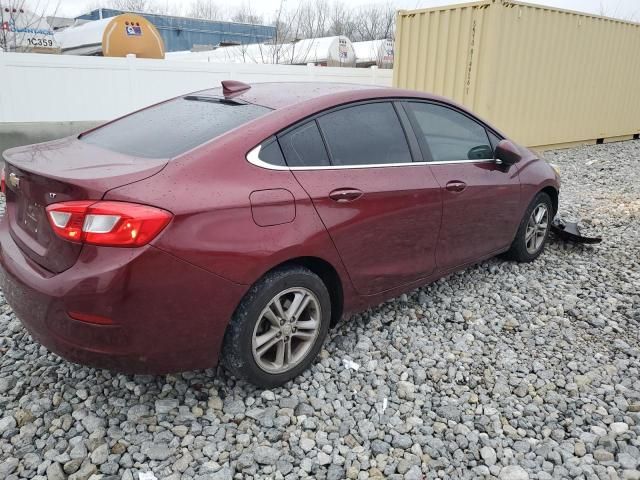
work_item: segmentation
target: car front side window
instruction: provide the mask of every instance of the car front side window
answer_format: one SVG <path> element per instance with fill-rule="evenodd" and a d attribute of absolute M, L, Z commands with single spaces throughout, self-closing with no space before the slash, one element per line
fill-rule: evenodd
<path fill-rule="evenodd" d="M 433 161 L 437 162 L 446 161 L 481 160 L 493 158 L 493 149 L 485 128 L 480 124 L 467 116 L 450 108 L 431 103 L 421 102 L 407 102 L 407 110 L 415 129 L 421 145 L 425 150 L 429 150 Z"/>

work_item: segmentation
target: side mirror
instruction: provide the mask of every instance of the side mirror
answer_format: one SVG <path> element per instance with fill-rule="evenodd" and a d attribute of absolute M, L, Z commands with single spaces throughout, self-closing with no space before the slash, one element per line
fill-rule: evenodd
<path fill-rule="evenodd" d="M 513 143 L 508 140 L 501 140 L 498 144 L 495 149 L 495 157 L 496 163 L 505 165 L 510 166 L 516 163 L 521 160 L 521 155 L 517 147 Z"/>

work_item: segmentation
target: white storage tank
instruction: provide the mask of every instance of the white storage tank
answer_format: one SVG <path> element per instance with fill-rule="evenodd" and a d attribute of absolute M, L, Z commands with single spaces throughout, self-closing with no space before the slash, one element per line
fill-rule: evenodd
<path fill-rule="evenodd" d="M 290 44 L 289 49 L 284 52 L 285 63 L 304 65 L 310 63 L 322 66 L 346 66 L 351 67 L 355 65 L 356 56 L 351 42 L 346 36 L 334 36 L 332 37 L 324 37 L 313 39 L 306 39 Z"/>
<path fill-rule="evenodd" d="M 352 43 L 356 58 L 356 67 L 366 67 L 377 66 L 380 68 L 393 69 L 394 55 L 394 48 L 393 41 L 388 39 L 381 39 L 379 40 L 365 41 Z"/>
<path fill-rule="evenodd" d="M 351 67 L 355 66 L 355 52 L 349 39 L 345 35 L 312 39 L 305 39 L 294 42 L 279 44 L 254 44 L 220 47 L 214 50 L 197 52 L 176 52 L 167 54 L 166 58 L 171 60 L 218 63 L 256 63 L 306 65 L 310 63 L 321 66 L 336 66 Z"/>

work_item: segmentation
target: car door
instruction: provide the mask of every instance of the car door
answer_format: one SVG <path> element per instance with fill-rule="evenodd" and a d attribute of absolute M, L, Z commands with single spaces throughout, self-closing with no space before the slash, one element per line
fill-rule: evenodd
<path fill-rule="evenodd" d="M 402 109 L 389 101 L 379 101 L 342 107 L 323 114 L 278 136 L 287 163 L 302 187 L 306 190 L 335 245 L 356 290 L 362 295 L 370 295 L 402 285 L 426 276 L 435 271 L 435 252 L 441 218 L 441 191 L 435 178 L 424 162 L 413 162 L 411 141 L 414 154 L 419 155 L 417 142 L 410 127 L 404 128 L 399 115 L 408 122 Z"/>
<path fill-rule="evenodd" d="M 513 239 L 520 220 L 518 210 L 520 195 L 520 185 L 517 166 L 510 167 L 497 164 L 494 159 L 492 137 L 498 141 L 497 136 L 474 118 L 459 110 L 441 104 L 430 102 L 410 101 L 403 104 L 414 128 L 424 155 L 431 159 L 431 169 L 442 189 L 443 215 L 436 255 L 438 268 L 445 270 L 482 258 L 508 246 Z"/>

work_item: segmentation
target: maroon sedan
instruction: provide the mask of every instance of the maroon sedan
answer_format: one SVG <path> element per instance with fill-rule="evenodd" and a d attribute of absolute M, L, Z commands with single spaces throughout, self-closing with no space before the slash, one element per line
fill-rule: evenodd
<path fill-rule="evenodd" d="M 559 180 L 553 169 L 532 152 L 506 139 L 500 132 L 449 100 L 414 91 L 338 84 L 280 83 L 249 85 L 223 81 L 223 88 L 201 91 L 152 106 L 72 138 L 9 150 L 4 153 L 6 212 L 0 224 L 0 258 L 4 295 L 35 340 L 71 361 L 127 372 L 163 373 L 215 366 L 220 358 L 232 373 L 261 386 L 278 386 L 299 374 L 315 359 L 331 325 L 346 314 L 361 310 L 501 252 L 518 261 L 532 261 L 542 252 L 558 202 Z"/>

